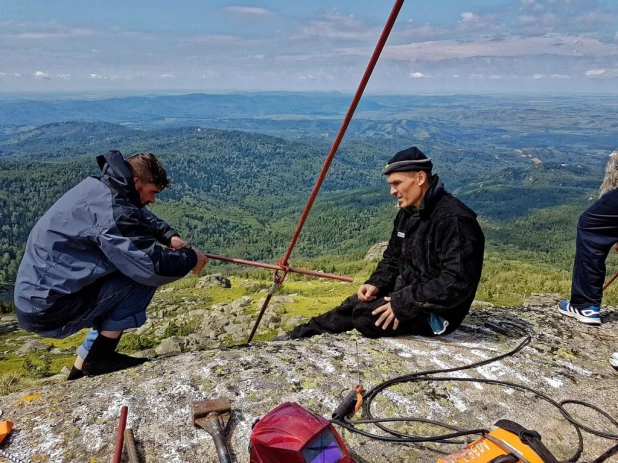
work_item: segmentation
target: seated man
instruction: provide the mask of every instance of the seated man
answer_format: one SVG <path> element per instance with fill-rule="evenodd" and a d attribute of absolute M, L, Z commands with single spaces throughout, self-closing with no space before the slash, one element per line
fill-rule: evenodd
<path fill-rule="evenodd" d="M 379 264 L 367 282 L 359 287 L 357 294 L 346 299 L 339 307 L 314 318 L 275 340 L 303 338 L 325 333 L 341 333 L 355 328 L 367 337 L 393 336 L 414 334 L 432 336 L 451 332 L 457 328 L 469 311 L 481 276 L 484 248 L 484 236 L 472 210 L 445 191 L 443 184 L 432 172 L 432 162 L 416 146 L 396 153 L 382 172 L 387 176 L 391 195 L 396 196 L 400 207 L 388 245 Z"/>
<path fill-rule="evenodd" d="M 146 320 L 146 309 L 158 286 L 177 280 L 192 270 L 198 274 L 207 262 L 206 256 L 186 244 L 171 227 L 143 207 L 154 202 L 156 194 L 170 185 L 166 172 L 158 159 L 152 153 L 139 153 L 124 160 L 120 152 L 111 151 L 96 158 L 103 176 L 87 178 L 65 194 L 44 214 L 31 231 L 17 276 L 14 296 L 18 320 L 22 328 L 44 337 L 64 338 L 86 327 L 92 328 L 77 351 L 77 358 L 68 379 L 72 380 L 87 375 L 103 374 L 137 365 L 146 361 L 115 352 L 123 330 L 143 325 Z"/>

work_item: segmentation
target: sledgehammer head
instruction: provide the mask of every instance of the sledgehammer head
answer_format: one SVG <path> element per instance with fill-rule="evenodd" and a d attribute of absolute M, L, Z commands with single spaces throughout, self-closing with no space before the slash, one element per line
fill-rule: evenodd
<path fill-rule="evenodd" d="M 224 436 L 225 429 L 231 414 L 231 401 L 227 399 L 211 400 L 194 402 L 192 406 L 192 419 L 194 426 L 200 427 L 209 433 L 213 437 L 220 463 L 232 463 L 231 457 L 228 450 Z"/>
<path fill-rule="evenodd" d="M 195 426 L 201 425 L 197 421 L 204 418 L 215 415 L 225 415 L 231 413 L 231 401 L 228 399 L 218 399 L 214 400 L 197 401 L 192 404 L 192 421 Z"/>

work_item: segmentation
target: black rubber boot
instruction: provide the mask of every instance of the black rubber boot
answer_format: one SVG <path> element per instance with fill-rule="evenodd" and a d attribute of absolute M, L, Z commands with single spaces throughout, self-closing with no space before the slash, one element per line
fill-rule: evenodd
<path fill-rule="evenodd" d="M 91 376 L 105 374 L 137 366 L 147 361 L 147 358 L 138 358 L 115 352 L 121 337 L 113 339 L 100 334 L 95 340 L 83 364 L 82 369 L 84 375 Z"/>
<path fill-rule="evenodd" d="M 148 358 L 139 358 L 130 356 L 116 352 L 112 352 L 105 357 L 90 361 L 91 360 L 85 360 L 82 368 L 84 375 L 91 376 L 100 375 L 122 370 L 140 365 L 148 361 Z"/>
<path fill-rule="evenodd" d="M 83 371 L 73 366 L 67 378 L 67 381 L 70 381 L 78 379 L 83 377 L 84 375 Z"/>

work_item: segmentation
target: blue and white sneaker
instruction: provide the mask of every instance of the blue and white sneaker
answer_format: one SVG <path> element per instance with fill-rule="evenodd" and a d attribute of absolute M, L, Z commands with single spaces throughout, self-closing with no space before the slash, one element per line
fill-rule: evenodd
<path fill-rule="evenodd" d="M 564 300 L 559 303 L 559 312 L 565 315 L 576 319 L 583 323 L 591 325 L 601 325 L 600 312 L 600 307 L 595 306 L 591 306 L 585 309 L 579 309 L 571 306 L 569 301 Z"/>
<path fill-rule="evenodd" d="M 614 369 L 618 370 L 618 352 L 614 352 L 610 358 L 610 363 Z"/>

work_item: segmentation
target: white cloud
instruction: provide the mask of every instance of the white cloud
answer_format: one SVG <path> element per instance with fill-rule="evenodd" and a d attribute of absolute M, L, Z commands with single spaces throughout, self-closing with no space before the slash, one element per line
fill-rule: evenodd
<path fill-rule="evenodd" d="M 419 42 L 386 47 L 382 55 L 388 59 L 407 61 L 411 60 L 430 61 L 442 61 L 452 59 L 462 59 L 478 57 L 516 57 L 550 55 L 571 57 L 575 56 L 600 57 L 613 57 L 618 56 L 618 45 L 610 43 L 604 43 L 596 39 L 584 36 L 575 36 L 551 34 L 545 36 L 535 37 L 513 37 L 500 40 L 482 39 L 474 41 L 451 40 Z M 348 48 L 341 51 L 345 54 L 367 56 L 368 50 L 364 48 Z"/>
<path fill-rule="evenodd" d="M 195 36 L 187 38 L 182 39 L 182 41 L 187 42 L 203 43 L 222 42 L 240 42 L 241 40 L 240 36 L 226 35 L 198 35 L 200 36 Z"/>
<path fill-rule="evenodd" d="M 614 15 L 599 11 L 591 11 L 586 13 L 575 18 L 574 23 L 584 26 L 590 26 L 594 27 L 612 23 L 615 19 L 615 15 Z"/>
<path fill-rule="evenodd" d="M 568 79 L 572 78 L 568 75 L 564 74 L 543 74 L 537 73 L 532 76 L 533 78 L 538 80 L 541 79 Z"/>
<path fill-rule="evenodd" d="M 495 15 L 477 15 L 471 12 L 461 12 L 461 18 L 455 30 L 457 32 L 471 32 L 482 31 L 485 33 L 494 32 L 503 28 L 503 25 L 497 21 Z"/>
<path fill-rule="evenodd" d="M 585 75 L 590 78 L 607 79 L 618 79 L 618 68 L 610 68 L 606 69 L 594 69 L 586 71 Z"/>
<path fill-rule="evenodd" d="M 240 15 L 264 17 L 268 17 L 273 15 L 273 12 L 264 8 L 259 7 L 241 6 L 230 6 L 222 8 L 227 12 Z"/>
<path fill-rule="evenodd" d="M 606 70 L 604 69 L 592 69 L 586 71 L 585 74 L 588 77 L 597 77 L 606 74 Z"/>
<path fill-rule="evenodd" d="M 522 0 L 522 4 L 527 5 L 531 5 L 536 3 L 536 0 Z"/>
<path fill-rule="evenodd" d="M 69 74 L 57 74 L 57 77 L 64 80 L 69 80 L 71 79 L 71 75 Z"/>
<path fill-rule="evenodd" d="M 519 23 L 523 25 L 527 25 L 536 23 L 539 19 L 535 16 L 527 15 L 522 15 L 524 16 L 519 16 Z"/>
<path fill-rule="evenodd" d="M 486 77 L 482 74 L 472 74 L 471 73 L 470 78 L 475 80 L 479 79 L 483 79 Z"/>
<path fill-rule="evenodd" d="M 14 77 L 20 78 L 21 76 L 22 78 L 22 74 L 20 73 L 17 72 L 13 73 Z"/>
<path fill-rule="evenodd" d="M 54 21 L 46 22 L 19 22 L 13 20 L 0 22 L 0 37 L 8 39 L 41 40 L 71 38 L 81 38 L 90 37 L 100 34 L 96 31 L 91 29 L 81 28 L 72 28 Z"/>
<path fill-rule="evenodd" d="M 423 73 L 419 72 L 414 72 L 410 74 L 411 79 L 412 78 L 422 78 L 426 76 Z"/>
<path fill-rule="evenodd" d="M 310 74 L 305 74 L 307 75 L 301 75 L 299 78 L 299 80 L 315 80 L 315 76 L 314 76 Z"/>
<path fill-rule="evenodd" d="M 479 17 L 475 16 L 472 12 L 464 12 L 462 13 L 461 14 L 462 22 L 472 22 L 479 19 L 477 18 Z"/>
<path fill-rule="evenodd" d="M 173 79 L 176 77 L 172 74 L 164 73 L 165 74 L 161 74 L 160 77 L 162 79 Z"/>
<path fill-rule="evenodd" d="M 490 79 L 497 80 L 502 78 L 500 75 L 496 75 L 494 74 L 490 76 Z"/>
<path fill-rule="evenodd" d="M 35 79 L 39 79 L 50 80 L 51 78 L 48 74 L 42 71 L 37 71 L 33 73 L 33 75 Z"/>
<path fill-rule="evenodd" d="M 117 75 L 105 75 L 94 73 L 88 74 L 88 78 L 94 80 L 109 80 L 113 81 L 120 80 L 124 80 L 127 78 Z M 145 76 L 139 76 L 142 77 L 147 77 Z"/>
<path fill-rule="evenodd" d="M 306 25 L 301 27 L 299 33 L 292 36 L 291 38 L 305 40 L 311 38 L 334 40 L 369 41 L 375 41 L 380 33 L 380 29 L 368 25 L 358 20 L 352 15 L 345 15 L 336 11 L 325 15 L 321 18 L 316 20 L 312 20 Z"/>

